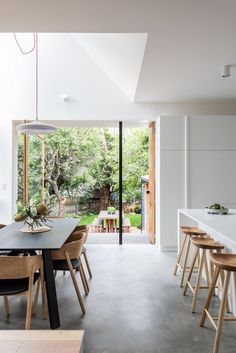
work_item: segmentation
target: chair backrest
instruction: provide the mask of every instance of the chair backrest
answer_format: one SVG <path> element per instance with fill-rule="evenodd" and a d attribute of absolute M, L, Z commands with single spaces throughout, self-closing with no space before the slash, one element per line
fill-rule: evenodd
<path fill-rule="evenodd" d="M 79 231 L 86 230 L 88 228 L 87 225 L 79 225 L 75 227 L 74 231 Z"/>
<path fill-rule="evenodd" d="M 65 253 L 68 253 L 70 259 L 78 259 L 81 255 L 83 248 L 85 237 L 85 233 L 81 232 L 78 232 L 78 234 L 76 234 L 77 239 L 66 243 L 58 250 L 55 250 L 51 252 L 53 261 L 54 260 L 62 260 L 66 259 Z"/>
<path fill-rule="evenodd" d="M 40 269 L 40 268 L 42 264 L 42 257 L 41 255 L 38 255 L 34 256 L 1 256 L 0 259 L 0 280 L 3 279 L 9 279 L 26 278 L 30 277 L 33 273 Z"/>
<path fill-rule="evenodd" d="M 87 241 L 89 228 L 87 225 L 78 225 L 80 226 L 76 226 L 74 230 L 71 234 L 67 240 L 67 242 L 70 242 L 74 240 L 77 240 L 76 236 L 74 236 L 74 234 L 81 233 L 81 232 L 85 233 L 85 239 L 84 243 L 88 242 Z"/>

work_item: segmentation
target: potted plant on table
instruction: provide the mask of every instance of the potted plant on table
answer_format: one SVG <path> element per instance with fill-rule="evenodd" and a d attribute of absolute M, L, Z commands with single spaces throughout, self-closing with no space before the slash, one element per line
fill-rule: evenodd
<path fill-rule="evenodd" d="M 50 221 L 48 217 L 49 215 L 49 211 L 47 206 L 43 203 L 38 203 L 30 201 L 30 202 L 25 205 L 18 203 L 17 206 L 18 212 L 14 218 L 15 222 L 23 222 L 24 226 L 21 230 L 22 232 L 29 233 L 33 233 L 44 232 L 49 231 L 52 227 L 47 224 L 48 221 Z"/>
<path fill-rule="evenodd" d="M 228 208 L 227 208 L 222 205 L 218 203 L 215 203 L 213 204 L 208 207 L 206 207 L 206 210 L 208 214 L 223 215 L 227 215 L 229 211 Z"/>
<path fill-rule="evenodd" d="M 109 207 L 107 208 L 108 214 L 115 214 L 115 207 Z"/>

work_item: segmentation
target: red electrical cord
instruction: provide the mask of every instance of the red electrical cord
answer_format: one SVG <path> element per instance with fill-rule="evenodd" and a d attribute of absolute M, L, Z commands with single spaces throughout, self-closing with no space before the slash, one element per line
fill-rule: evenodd
<path fill-rule="evenodd" d="M 35 89 L 35 110 L 36 120 L 38 120 L 38 33 L 33 33 L 34 41 L 33 48 L 30 50 L 26 52 L 26 50 L 25 52 L 17 39 L 16 33 L 14 33 L 14 38 L 18 47 L 19 47 L 21 53 L 24 54 L 29 54 L 35 50 Z"/>

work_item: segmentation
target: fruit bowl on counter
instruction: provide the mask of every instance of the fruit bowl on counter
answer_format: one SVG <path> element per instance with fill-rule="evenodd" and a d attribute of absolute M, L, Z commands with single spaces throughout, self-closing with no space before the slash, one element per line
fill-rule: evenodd
<path fill-rule="evenodd" d="M 226 209 L 224 206 L 217 203 L 215 203 L 208 207 L 206 207 L 206 211 L 208 214 L 223 215 L 227 215 L 229 211 L 227 207 Z"/>

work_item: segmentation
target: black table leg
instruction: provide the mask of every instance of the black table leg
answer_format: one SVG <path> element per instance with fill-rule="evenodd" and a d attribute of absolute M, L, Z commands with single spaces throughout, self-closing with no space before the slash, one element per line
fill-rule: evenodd
<path fill-rule="evenodd" d="M 60 327 L 60 322 L 59 315 L 57 298 L 56 291 L 55 280 L 53 270 L 53 265 L 51 255 L 51 251 L 49 250 L 43 250 L 42 253 L 44 265 L 45 279 L 47 296 L 48 308 L 50 323 L 51 330 L 52 329 L 56 329 Z"/>

